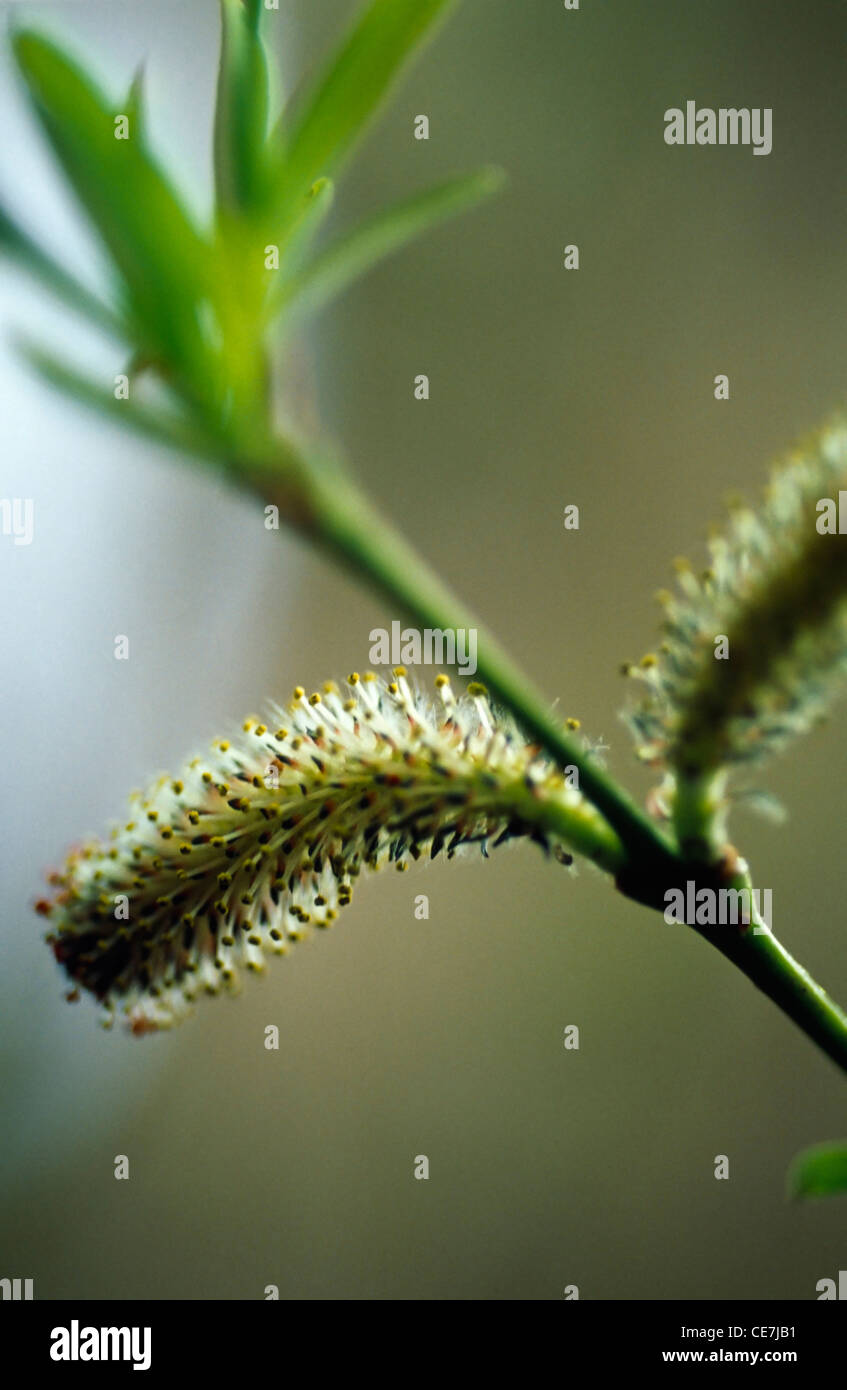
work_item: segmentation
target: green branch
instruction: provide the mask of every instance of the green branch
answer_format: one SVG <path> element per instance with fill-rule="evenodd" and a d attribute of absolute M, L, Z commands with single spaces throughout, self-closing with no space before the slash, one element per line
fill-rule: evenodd
<path fill-rule="evenodd" d="M 667 890 L 693 879 L 701 886 L 749 888 L 749 876 L 725 842 L 726 782 L 733 763 L 747 764 L 811 726 L 847 665 L 847 587 L 843 540 L 815 522 L 816 500 L 847 488 L 847 429 L 842 425 L 821 432 L 778 478 L 761 518 L 739 512 L 729 539 L 712 543 L 712 562 L 703 580 L 681 574 L 682 597 L 670 601 L 660 655 L 641 664 L 648 695 L 631 717 L 646 761 L 663 769 L 674 838 L 669 838 L 575 740 L 496 640 L 462 604 L 330 455 L 297 447 L 274 430 L 268 363 L 276 318 L 288 329 L 297 310 L 313 310 L 430 225 L 486 197 L 500 180 L 489 171 L 449 181 L 375 215 L 329 250 L 315 253 L 314 238 L 331 202 L 332 184 L 408 61 L 451 6 L 451 0 L 369 0 L 312 84 L 273 120 L 271 55 L 262 38 L 259 0 L 222 0 L 223 39 L 214 138 L 216 205 L 211 227 L 201 229 L 149 149 L 139 80 L 118 107 L 76 60 L 36 31 L 16 30 L 11 43 L 37 118 L 111 259 L 115 306 L 90 293 L 0 209 L 0 250 L 48 286 L 59 299 L 129 344 L 133 360 L 158 378 L 162 405 L 114 399 L 108 382 L 90 380 L 52 353 L 30 347 L 29 356 L 53 384 L 106 415 L 216 467 L 237 486 L 250 488 L 330 556 L 427 629 L 476 628 L 479 677 L 529 738 L 561 769 L 576 769 L 585 808 L 538 804 L 532 783 L 516 788 L 524 821 L 562 836 L 611 874 L 622 894 L 662 912 Z M 756 920 L 748 929 L 697 929 L 847 1072 L 847 1016 Z M 715 664 L 714 635 L 728 634 L 732 665 Z M 180 853 L 190 856 L 198 846 L 187 831 Z"/>
<path fill-rule="evenodd" d="M 460 603 L 404 536 L 386 519 L 339 466 L 324 459 L 305 468 L 301 485 L 308 496 L 308 531 L 317 544 L 427 628 L 475 628 L 478 634 L 477 676 L 562 768 L 577 767 L 580 791 L 594 804 L 623 842 L 629 859 L 668 868 L 673 861 L 673 848 L 623 790 L 588 756 L 550 714 L 549 706 L 477 617 Z M 273 471 L 253 476 L 253 485 L 268 502 L 279 502 L 278 483 Z M 281 512 L 288 501 L 283 496 Z"/>
<path fill-rule="evenodd" d="M 298 520 L 321 548 L 426 627 L 478 629 L 477 673 L 491 691 L 561 767 L 576 766 L 581 790 L 608 822 L 623 845 L 624 859 L 615 876 L 619 891 L 645 905 L 662 912 L 667 889 L 693 878 L 702 886 L 752 888 L 747 873 L 723 874 L 714 849 L 711 862 L 684 856 L 635 805 L 624 790 L 586 755 L 551 716 L 544 700 L 474 614 L 464 607 L 405 539 L 379 512 L 335 462 L 323 458 L 319 463 L 300 461 L 300 487 L 308 493 L 307 515 Z M 737 967 L 847 1073 L 847 1016 L 756 917 L 750 929 L 695 929 Z M 283 514 L 287 501 L 272 470 L 252 475 L 251 484 L 268 503 L 281 502 Z M 291 451 L 285 451 L 289 470 Z"/>
<path fill-rule="evenodd" d="M 740 970 L 790 1018 L 841 1068 L 847 1073 L 847 1015 L 805 969 L 754 916 L 754 924 L 742 932 L 735 928 L 696 928 L 700 933 Z"/>

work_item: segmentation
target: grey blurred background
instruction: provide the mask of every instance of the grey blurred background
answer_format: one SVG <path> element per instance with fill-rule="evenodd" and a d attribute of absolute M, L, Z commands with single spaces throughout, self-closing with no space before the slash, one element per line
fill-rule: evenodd
<path fill-rule="evenodd" d="M 209 1002 L 178 1032 L 139 1041 L 99 1032 L 90 1006 L 69 1007 L 30 903 L 70 842 L 120 816 L 126 794 L 272 698 L 367 664 L 368 631 L 399 616 L 289 537 L 264 531 L 259 512 L 173 460 L 90 419 L 28 376 L 10 348 L 12 330 L 24 329 L 109 372 L 122 366 L 3 267 L 0 277 L 0 495 L 35 499 L 35 539 L 27 548 L 0 536 L 2 726 L 0 1276 L 34 1277 L 37 1298 L 258 1298 L 274 1283 L 282 1298 L 556 1299 L 573 1283 L 583 1298 L 810 1298 L 847 1260 L 847 1200 L 792 1209 L 783 1198 L 785 1165 L 801 1146 L 847 1133 L 847 1090 L 836 1069 L 708 946 L 616 895 L 590 870 L 573 879 L 528 848 L 366 882 L 336 932 L 300 947 L 235 1001 Z M 340 188 L 330 233 L 401 194 L 487 161 L 509 171 L 505 194 L 380 268 L 319 320 L 305 344 L 324 420 L 370 488 L 561 708 L 611 745 L 610 767 L 640 794 L 647 788 L 617 714 L 625 692 L 616 668 L 653 645 L 657 612 L 651 601 L 679 552 L 701 559 L 704 534 L 730 490 L 756 496 L 770 459 L 846 399 L 847 281 L 843 3 L 587 0 L 571 14 L 556 0 L 467 0 L 407 78 Z M 847 999 L 847 923 L 843 905 L 844 729 L 839 717 L 781 762 L 768 781 L 792 811 L 783 828 L 738 813 L 732 835 L 774 896 L 774 930 L 838 999 Z M 71 35 L 117 93 L 146 56 L 154 137 L 199 209 L 207 208 L 218 11 L 212 0 L 7 5 Z M 37 136 L 2 43 L 0 195 L 75 266 L 97 274 L 98 252 Z M 701 105 L 773 107 L 773 151 L 665 147 L 662 112 L 691 98 Z M 288 77 L 312 66 L 354 12 L 349 0 L 283 0 L 273 24 Z M 417 372 L 431 376 L 430 402 L 412 399 Z M 580 245 L 580 271 L 561 269 L 566 243 Z M 561 511 L 578 502 L 582 529 L 566 533 Z M 431 117 L 429 143 L 411 138 L 417 113 Z M 131 1181 L 114 1181 L 114 1155 L 130 1156 Z M 730 401 L 712 399 L 717 372 L 730 375 Z M 115 634 L 130 635 L 130 661 L 112 658 Z M 729 1155 L 730 1181 L 714 1181 L 714 1155 Z M 576 1023 L 582 1047 L 564 1051 L 563 1027 Z M 415 1155 L 430 1157 L 430 1181 L 413 1179 Z M 280 1026 L 280 1051 L 264 1050 L 266 1024 Z M 430 896 L 429 921 L 414 919 L 414 895 Z"/>

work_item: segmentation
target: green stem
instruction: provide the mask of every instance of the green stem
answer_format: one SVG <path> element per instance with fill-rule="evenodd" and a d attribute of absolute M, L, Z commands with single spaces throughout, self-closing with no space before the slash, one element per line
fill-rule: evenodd
<path fill-rule="evenodd" d="M 580 749 L 549 713 L 547 704 L 476 617 L 458 601 L 400 533 L 379 512 L 334 461 L 307 461 L 287 450 L 285 477 L 269 465 L 250 470 L 251 485 L 336 559 L 414 617 L 424 628 L 476 628 L 478 636 L 477 674 L 530 735 L 535 737 L 561 768 L 577 767 L 580 789 L 601 814 L 622 843 L 625 858 L 616 875 L 616 885 L 625 894 L 661 912 L 666 888 L 704 875 L 721 886 L 751 886 L 745 872 L 729 878 L 714 867 L 715 787 L 693 787 L 686 806 L 678 808 L 678 823 L 689 837 L 689 854 L 683 855 L 656 827 L 617 784 Z M 847 1073 L 847 1016 L 766 929 L 756 933 L 752 926 L 741 931 L 697 929 Z M 613 844 L 606 867 L 617 861 Z"/>
<path fill-rule="evenodd" d="M 640 901 L 663 912 L 667 901 L 665 894 L 669 888 L 685 890 L 687 880 L 716 891 L 729 889 L 749 891 L 749 923 L 724 925 L 700 925 L 693 921 L 688 925 L 734 964 L 843 1070 L 847 1073 L 847 1016 L 810 974 L 777 940 L 758 911 L 747 865 L 728 847 L 725 860 L 708 865 L 697 861 L 678 861 L 675 878 L 672 882 L 650 879 L 641 885 Z"/>
<path fill-rule="evenodd" d="M 723 820 L 724 796 L 726 785 L 726 773 L 722 770 L 709 769 L 701 773 L 689 776 L 678 774 L 673 799 L 672 817 L 680 852 L 686 859 L 711 863 L 717 861 L 725 837 Z"/>
<path fill-rule="evenodd" d="M 515 811 L 526 824 L 534 825 L 551 833 L 569 849 L 577 852 L 592 862 L 603 871 L 616 876 L 622 871 L 626 863 L 626 853 L 618 836 L 595 809 L 580 801 L 578 807 L 558 801 L 553 797 L 539 797 L 522 783 L 511 790 L 511 800 Z M 479 805 L 485 806 L 484 796 L 479 798 Z"/>
<path fill-rule="evenodd" d="M 598 809 L 623 842 L 629 858 L 668 867 L 674 851 L 656 827 L 615 782 L 576 743 L 550 714 L 548 705 L 472 612 L 463 606 L 397 530 L 378 511 L 347 476 L 334 471 L 310 476 L 309 491 L 317 541 L 392 601 L 407 610 L 424 628 L 474 628 L 478 635 L 477 676 L 561 767 L 577 767 L 580 791 Z"/>
<path fill-rule="evenodd" d="M 724 928 L 695 928 L 735 965 L 786 1014 L 843 1070 L 847 1073 L 847 1015 L 805 969 L 760 922 L 758 934 L 755 923 L 741 933 L 735 928 L 730 935 Z"/>

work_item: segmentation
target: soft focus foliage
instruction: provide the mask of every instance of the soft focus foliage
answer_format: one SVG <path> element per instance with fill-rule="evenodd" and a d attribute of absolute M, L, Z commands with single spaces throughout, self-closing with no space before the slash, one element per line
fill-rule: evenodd
<path fill-rule="evenodd" d="M 222 38 L 214 133 L 215 207 L 211 227 L 200 227 L 162 170 L 146 138 L 141 77 L 122 100 L 114 101 L 57 43 L 26 27 L 15 31 L 14 54 L 46 137 L 109 255 L 113 282 L 99 295 L 79 283 L 5 211 L 0 210 L 0 249 L 72 307 L 122 340 L 131 355 L 131 372 L 145 389 L 119 406 L 118 419 L 178 448 L 237 471 L 274 456 L 277 468 L 284 468 L 284 456 L 272 445 L 277 427 L 270 355 L 271 340 L 304 311 L 319 308 L 377 262 L 429 227 L 474 203 L 498 186 L 498 176 L 490 171 L 450 180 L 370 219 L 359 229 L 319 254 L 312 247 L 332 198 L 332 184 L 406 61 L 448 6 L 448 0 L 371 0 L 315 82 L 274 119 L 272 63 L 262 36 L 263 8 L 237 0 L 221 0 Z M 81 377 L 74 364 L 28 344 L 29 357 L 54 385 L 109 414 L 116 414 L 111 384 Z"/>

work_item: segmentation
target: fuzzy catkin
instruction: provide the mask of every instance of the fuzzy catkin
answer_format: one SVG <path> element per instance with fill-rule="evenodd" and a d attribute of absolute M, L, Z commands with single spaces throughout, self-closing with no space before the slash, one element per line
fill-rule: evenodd
<path fill-rule="evenodd" d="M 312 927 L 327 928 L 349 901 L 360 870 L 445 854 L 475 843 L 483 850 L 524 835 L 569 865 L 568 839 L 578 848 L 615 843 L 610 830 L 569 779 L 527 743 L 510 718 L 493 711 L 480 685 L 456 700 L 445 676 L 437 678 L 438 704 L 412 686 L 399 667 L 392 682 L 352 675 L 345 696 L 332 682 L 308 698 L 300 687 L 287 711 L 271 726 L 248 719 L 238 739 L 217 741 L 207 756 L 194 758 L 177 778 L 161 777 L 146 793 L 133 795 L 129 819 L 105 840 L 92 841 L 71 853 L 63 870 L 50 877 L 53 893 L 37 905 L 50 921 L 49 942 L 72 982 L 71 998 L 84 988 L 102 1001 L 107 1027 L 119 1011 L 135 1035 L 167 1027 L 183 1018 L 198 996 L 236 987 L 240 967 L 259 972 L 266 953 L 283 954 Z M 555 810 L 556 830 L 549 830 L 551 807 Z"/>
<path fill-rule="evenodd" d="M 646 685 L 646 696 L 626 714 L 642 758 L 678 778 L 704 778 L 736 765 L 760 762 L 822 718 L 847 673 L 847 534 L 823 529 L 819 503 L 847 488 L 847 424 L 838 420 L 797 449 L 774 474 L 760 510 L 735 506 L 725 534 L 711 537 L 709 568 L 699 579 L 685 562 L 678 562 L 678 592 L 661 596 L 665 611 L 661 647 L 627 670 Z M 715 658 L 717 638 L 726 639 L 726 659 Z"/>

